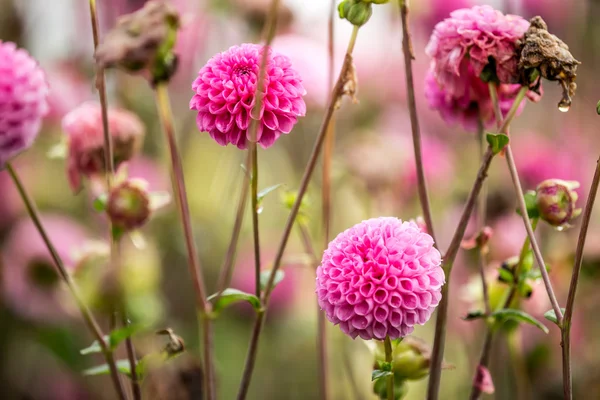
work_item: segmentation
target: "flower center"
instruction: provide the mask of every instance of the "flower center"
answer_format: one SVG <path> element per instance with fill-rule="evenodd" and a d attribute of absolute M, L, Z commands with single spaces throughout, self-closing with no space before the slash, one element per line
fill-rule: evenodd
<path fill-rule="evenodd" d="M 251 70 L 250 67 L 246 66 L 237 66 L 236 68 L 235 66 L 234 73 L 237 75 L 245 76 L 250 74 Z"/>

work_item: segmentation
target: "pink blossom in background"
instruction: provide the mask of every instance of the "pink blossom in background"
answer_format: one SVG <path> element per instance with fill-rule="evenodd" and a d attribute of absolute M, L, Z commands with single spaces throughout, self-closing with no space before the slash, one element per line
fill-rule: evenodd
<path fill-rule="evenodd" d="M 490 259 L 501 262 L 511 257 L 519 255 L 524 241 L 526 237 L 526 231 L 521 217 L 515 213 L 504 216 L 495 220 L 492 225 L 494 233 L 489 242 L 490 255 Z"/>
<path fill-rule="evenodd" d="M 292 66 L 288 57 L 276 53 L 269 49 L 268 63 L 266 77 L 266 91 L 259 114 L 252 117 L 251 113 L 256 101 L 255 96 L 261 59 L 264 50 L 263 46 L 252 44 L 241 44 L 215 56 L 198 72 L 198 78 L 193 82 L 192 89 L 196 92 L 190 102 L 190 109 L 198 111 L 197 124 L 200 131 L 207 132 L 218 144 L 225 146 L 230 143 L 241 149 L 245 149 L 250 135 L 249 128 L 252 119 L 258 120 L 257 141 L 264 148 L 270 147 L 281 135 L 290 133 L 298 118 L 306 114 L 306 105 L 302 97 L 306 94 L 301 77 Z"/>
<path fill-rule="evenodd" d="M 62 126 L 67 138 L 68 151 L 67 162 L 67 174 L 70 186 L 75 192 L 81 189 L 81 177 L 89 177 L 104 173 L 106 167 L 104 157 L 104 139 L 101 108 L 99 104 L 94 102 L 87 102 L 73 110 L 63 118 Z M 145 134 L 145 128 L 141 120 L 133 113 L 125 109 L 109 108 L 108 115 L 109 131 L 113 139 L 113 152 L 115 168 L 121 163 L 130 159 L 140 150 L 143 138 Z"/>
<path fill-rule="evenodd" d="M 470 7 L 474 5 L 474 0 L 429 0 L 424 2 L 419 6 L 421 12 L 416 16 L 416 20 L 422 25 L 422 29 L 429 34 L 434 28 L 437 23 L 449 17 L 450 13 L 456 10 Z"/>
<path fill-rule="evenodd" d="M 404 222 L 394 217 L 381 217 L 364 221 L 339 234 L 329 245 L 317 270 L 316 291 L 320 307 L 325 311 L 327 318 L 353 339 L 359 336 L 365 340 L 403 337 L 411 333 L 414 325 L 426 323 L 441 298 L 441 288 L 445 280 L 439 251 L 433 247 L 433 239 L 427 234 L 422 232 L 414 222 Z"/>
<path fill-rule="evenodd" d="M 6 162 L 32 145 L 39 132 L 43 118 L 48 112 L 47 98 L 49 91 L 44 71 L 39 67 L 37 62 L 23 49 L 18 49 L 14 43 L 0 41 L 0 170 Z"/>
<path fill-rule="evenodd" d="M 0 171 L 0 232 L 15 219 L 22 208 L 22 204 L 19 195 L 7 171 Z"/>
<path fill-rule="evenodd" d="M 30 219 L 23 219 L 13 227 L 1 251 L 2 261 L 2 278 L 1 283 L 2 295 L 7 305 L 15 312 L 26 318 L 51 322 L 63 317 L 70 311 L 67 305 L 70 299 L 69 294 L 60 277 L 53 261 L 39 233 Z M 73 272 L 75 267 L 72 255 L 75 250 L 84 243 L 88 235 L 85 229 L 69 218 L 56 215 L 43 215 L 42 222 L 53 242 L 59 255 L 68 269 Z"/>
<path fill-rule="evenodd" d="M 77 68 L 74 64 L 67 62 L 58 63 L 46 69 L 48 83 L 50 87 L 49 106 L 49 112 L 48 117 L 54 120 L 60 121 L 67 113 L 85 101 L 91 100 L 94 96 L 90 82 Z"/>
<path fill-rule="evenodd" d="M 154 160 L 148 157 L 142 156 L 140 155 L 127 162 L 128 176 L 131 178 L 141 179 L 149 183 L 148 189 L 151 191 L 171 191 L 171 185 L 169 177 L 165 169 Z"/>
<path fill-rule="evenodd" d="M 479 77 L 489 62 L 488 58 L 492 57 L 495 61 L 495 72 L 501 83 L 518 83 L 516 41 L 522 37 L 529 26 L 529 22 L 519 16 L 505 15 L 489 6 L 485 5 L 453 11 L 448 18 L 436 25 L 425 51 L 434 61 L 434 75 L 440 86 L 452 94 L 460 97 L 465 94 L 464 85 L 464 79 L 460 79 L 462 72 L 462 64 L 465 59 L 473 69 L 474 76 Z"/>
<path fill-rule="evenodd" d="M 440 190 L 450 185 L 455 170 L 454 165 L 453 155 L 446 143 L 430 135 L 422 138 L 422 153 L 425 175 L 429 183 L 435 186 L 436 190 Z M 416 192 L 418 184 L 416 166 L 413 152 L 411 152 L 405 168 L 404 179 L 404 184 L 411 188 Z"/>
<path fill-rule="evenodd" d="M 319 42 L 297 34 L 284 34 L 275 37 L 272 47 L 274 51 L 288 57 L 294 67 L 302 78 L 302 83 L 307 92 L 305 98 L 308 102 L 321 106 L 325 105 L 330 93 L 328 78 L 328 54 L 327 49 L 323 43 Z M 336 69 L 333 74 L 337 73 Z"/>
<path fill-rule="evenodd" d="M 286 263 L 285 259 L 280 268 L 284 273 L 284 279 L 273 289 L 269 306 L 269 313 L 272 314 L 282 316 L 291 311 L 299 293 L 298 286 L 300 270 L 297 269 L 301 266 Z M 255 293 L 255 266 L 254 253 L 251 249 L 238 254 L 235 270 L 232 279 L 231 287 L 249 293 Z M 263 270 L 270 270 L 272 262 L 275 256 L 274 252 L 261 253 L 261 260 L 263 264 Z M 244 304 L 245 309 L 253 315 L 254 314 L 249 304 Z"/>

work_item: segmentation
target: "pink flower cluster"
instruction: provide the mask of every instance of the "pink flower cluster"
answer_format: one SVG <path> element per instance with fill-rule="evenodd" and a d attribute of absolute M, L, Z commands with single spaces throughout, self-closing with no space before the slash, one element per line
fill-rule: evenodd
<path fill-rule="evenodd" d="M 69 183 L 73 191 L 81 190 L 81 176 L 88 177 L 104 173 L 106 168 L 104 157 L 104 138 L 101 106 L 96 102 L 86 102 L 67 114 L 62 121 L 62 126 L 67 138 L 68 149 L 67 172 Z M 136 115 L 129 111 L 123 109 L 109 108 L 108 113 L 109 132 L 113 139 L 113 155 L 116 168 L 121 162 L 127 161 L 135 155 L 141 146 L 145 130 L 143 123 Z"/>
<path fill-rule="evenodd" d="M 299 75 L 293 68 L 288 57 L 274 53 L 270 48 L 269 52 L 264 95 L 260 110 L 254 110 L 260 65 L 264 47 L 256 44 L 244 44 L 240 46 L 233 46 L 228 50 L 213 57 L 198 73 L 198 78 L 193 82 L 192 89 L 196 92 L 190 102 L 190 109 L 198 111 L 197 124 L 200 130 L 209 133 L 211 137 L 221 145 L 233 144 L 242 149 L 246 148 L 251 120 L 258 120 L 257 140 L 263 148 L 268 148 L 283 134 L 290 133 L 298 118 L 305 115 L 306 107 L 303 97 L 306 93 Z"/>
<path fill-rule="evenodd" d="M 317 270 L 316 291 L 320 307 L 324 310 L 328 319 L 335 324 L 339 324 L 342 331 L 353 338 L 359 336 L 365 340 L 403 337 L 411 333 L 415 324 L 424 324 L 430 317 L 441 298 L 441 288 L 445 280 L 439 251 L 435 249 L 432 237 L 421 231 L 414 222 L 404 222 L 394 217 L 381 217 L 364 221 L 341 233 L 330 243 Z"/>
<path fill-rule="evenodd" d="M 39 131 L 43 117 L 48 113 L 47 99 L 49 91 L 44 72 L 33 58 L 24 50 L 18 49 L 14 43 L 0 41 L 0 168 L 10 159 L 31 146 Z"/>
<path fill-rule="evenodd" d="M 426 49 L 427 54 L 433 59 L 426 80 L 425 95 L 431 107 L 438 110 L 447 122 L 461 122 L 465 128 L 472 130 L 476 128 L 478 119 L 481 118 L 486 127 L 493 126 L 496 122 L 493 108 L 487 83 L 481 80 L 482 73 L 492 73 L 499 80 L 498 93 L 500 107 L 504 115 L 508 112 L 519 90 L 517 65 L 518 57 L 516 42 L 523 36 L 529 25 L 527 21 L 519 16 L 505 15 L 489 6 L 476 6 L 471 8 L 457 10 L 451 13 L 450 17 L 436 25 Z M 529 98 L 535 101 L 540 98 L 530 91 Z M 520 104 L 519 113 L 524 105 Z"/>

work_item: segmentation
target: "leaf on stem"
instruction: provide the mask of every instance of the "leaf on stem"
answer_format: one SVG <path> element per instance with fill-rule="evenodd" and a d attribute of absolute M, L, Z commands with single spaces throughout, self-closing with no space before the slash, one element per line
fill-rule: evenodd
<path fill-rule="evenodd" d="M 272 271 L 270 270 L 265 270 L 261 272 L 260 277 L 260 290 L 264 290 L 269 280 Z M 275 274 L 274 282 L 273 284 L 273 288 L 274 288 L 284 279 L 285 275 L 284 270 L 283 272 L 280 268 Z"/>
<path fill-rule="evenodd" d="M 141 331 L 144 327 L 140 324 L 131 324 L 125 327 L 113 330 L 109 335 L 105 335 L 104 338 L 107 344 L 110 351 L 115 350 L 119 345 L 121 343 L 128 338 Z M 80 354 L 85 355 L 102 352 L 102 348 L 96 339 L 89 347 L 80 350 Z"/>
<path fill-rule="evenodd" d="M 558 320 L 554 310 L 552 309 L 548 311 L 544 314 L 544 316 L 545 318 L 550 321 L 557 325 L 558 325 Z M 562 313 L 564 314 L 565 310 L 565 308 L 561 308 Z"/>
<path fill-rule="evenodd" d="M 492 149 L 494 155 L 499 153 L 507 146 L 509 142 L 509 138 L 506 134 L 500 133 L 487 133 L 486 136 L 487 143 L 489 144 Z"/>
<path fill-rule="evenodd" d="M 524 198 L 526 206 L 528 217 L 531 219 L 535 219 L 540 217 L 539 210 L 537 204 L 537 196 L 535 191 L 528 191 L 524 194 Z M 515 211 L 521 216 L 520 208 Z"/>
<path fill-rule="evenodd" d="M 525 312 L 521 310 L 513 309 L 503 309 L 495 312 L 491 314 L 499 323 L 503 322 L 507 320 L 513 320 L 517 322 L 522 322 L 530 324 L 537 327 L 547 334 L 549 331 L 547 327 L 539 321 L 530 315 Z"/>
<path fill-rule="evenodd" d="M 258 312 L 261 308 L 261 303 L 258 297 L 252 294 L 247 293 L 236 289 L 230 288 L 226 288 L 219 297 L 217 292 L 211 296 L 206 300 L 211 301 L 218 297 L 218 300 L 213 305 L 213 313 L 218 314 L 222 310 L 233 304 L 244 301 L 248 302 Z"/>
<path fill-rule="evenodd" d="M 83 375 L 87 376 L 91 376 L 106 375 L 110 373 L 110 369 L 108 364 L 103 364 L 98 366 L 87 369 L 83 371 Z M 125 359 L 120 359 L 115 362 L 118 371 L 128 376 L 131 375 L 130 371 L 130 367 L 129 360 Z"/>
<path fill-rule="evenodd" d="M 465 317 L 461 318 L 466 321 L 472 321 L 470 320 L 480 319 L 485 317 L 485 313 L 483 311 L 479 310 L 473 310 L 475 311 L 470 311 Z"/>
<path fill-rule="evenodd" d="M 378 380 L 385 377 L 390 376 L 394 373 L 393 372 L 376 369 L 372 371 L 372 375 L 371 380 L 374 381 Z"/>

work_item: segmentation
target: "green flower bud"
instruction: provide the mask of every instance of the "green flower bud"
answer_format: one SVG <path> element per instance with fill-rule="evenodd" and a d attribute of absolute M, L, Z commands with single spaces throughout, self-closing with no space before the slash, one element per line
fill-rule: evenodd
<path fill-rule="evenodd" d="M 108 196 L 106 211 L 113 225 L 126 231 L 133 230 L 139 228 L 145 224 L 149 218 L 151 214 L 150 198 L 147 189 L 147 182 L 133 179 L 124 182 L 112 188 Z"/>
<path fill-rule="evenodd" d="M 428 375 L 431 350 L 427 344 L 421 340 L 409 336 L 404 338 L 401 342 L 395 345 L 392 352 L 393 361 L 392 361 L 395 378 L 396 381 L 417 380 L 421 379 Z M 375 359 L 375 369 L 378 363 L 385 361 L 385 352 L 383 342 L 378 342 L 374 351 Z"/>
<path fill-rule="evenodd" d="M 578 196 L 574 189 L 579 188 L 579 183 L 574 181 L 565 181 L 557 179 L 549 179 L 539 184 L 536 190 L 536 204 L 542 219 L 551 225 L 561 230 L 569 226 L 569 222 L 581 214 L 581 209 L 576 208 L 576 203 Z"/>
<path fill-rule="evenodd" d="M 385 400 L 387 399 L 387 386 L 388 378 L 383 378 L 376 381 L 373 386 L 373 393 L 377 395 L 380 399 Z M 394 400 L 401 400 L 407 395 L 408 391 L 408 386 L 406 381 L 399 381 L 396 379 L 394 383 Z"/>
<path fill-rule="evenodd" d="M 354 25 L 359 27 L 365 24 L 370 18 L 372 14 L 372 7 L 370 2 L 366 2 L 359 0 L 345 0 L 338 5 L 338 11 L 340 18 L 347 20 Z"/>

